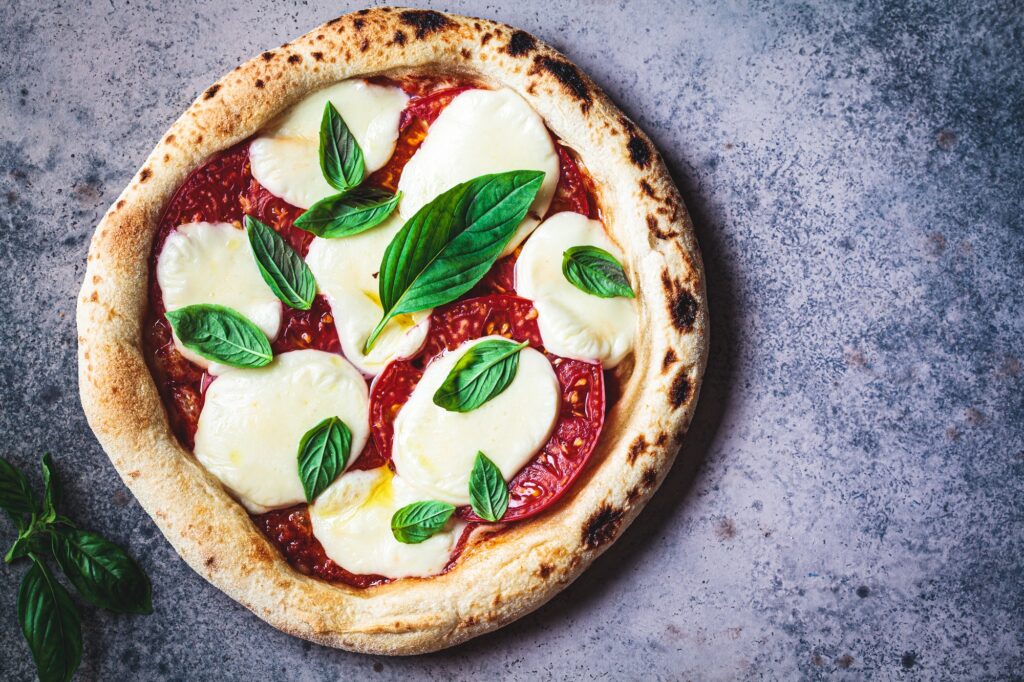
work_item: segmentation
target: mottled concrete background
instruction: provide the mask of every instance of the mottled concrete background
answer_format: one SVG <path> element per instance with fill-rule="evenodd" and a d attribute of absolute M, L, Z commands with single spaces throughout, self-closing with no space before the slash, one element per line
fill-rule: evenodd
<path fill-rule="evenodd" d="M 824 678 L 1007 679 L 1024 670 L 1024 324 L 1019 303 L 1024 275 L 1024 11 L 1016 3 L 912 2 L 887 10 L 826 0 L 746 6 L 665 2 L 449 2 L 445 8 L 513 23 L 558 46 L 587 71 L 659 144 L 692 210 L 707 265 L 713 324 L 712 358 L 698 413 L 681 460 L 640 520 L 584 577 L 543 609 L 504 630 L 444 653 L 409 659 L 367 657 L 321 648 L 274 631 L 187 569 L 124 487 L 85 424 L 76 392 L 73 311 L 92 228 L 167 127 L 200 91 L 239 62 L 359 5 L 341 2 L 96 2 L 8 1 L 0 10 L 0 379 L 2 454 L 29 468 L 50 448 L 66 483 L 70 515 L 129 546 L 155 581 L 155 615 L 123 618 L 87 608 L 83 679 L 438 679 L 515 677 L 641 679 Z M 0 568 L 0 670 L 4 679 L 30 679 L 32 670 L 13 610 L 22 566 Z M 13 528 L 3 519 L 0 536 L 10 541 Z"/>

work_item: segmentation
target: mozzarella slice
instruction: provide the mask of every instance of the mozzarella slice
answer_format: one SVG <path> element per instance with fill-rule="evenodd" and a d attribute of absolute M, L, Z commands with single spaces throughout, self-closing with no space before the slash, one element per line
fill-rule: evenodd
<path fill-rule="evenodd" d="M 359 79 L 342 82 L 315 92 L 279 116 L 249 147 L 252 175 L 272 193 L 299 208 L 308 208 L 318 200 L 338 192 L 324 180 L 319 160 L 319 132 L 325 105 L 329 101 L 336 107 L 362 150 L 367 174 L 384 166 L 393 153 L 398 136 L 400 115 L 409 98 L 400 88 L 371 84 Z"/>
<path fill-rule="evenodd" d="M 450 412 L 434 404 L 433 396 L 457 361 L 473 346 L 482 341 L 502 337 L 485 337 L 464 344 L 455 350 L 436 359 L 428 366 L 409 399 L 401 409 L 394 423 L 395 434 L 392 457 L 397 471 L 409 484 L 423 491 L 430 498 L 458 505 L 469 504 L 469 479 L 476 453 L 480 450 L 497 465 L 506 481 L 510 481 L 547 441 L 558 417 L 560 402 L 560 387 L 550 363 L 543 354 L 531 348 L 520 350 L 517 374 L 506 390 L 476 409 L 466 413 Z"/>
<path fill-rule="evenodd" d="M 481 175 L 516 170 L 539 170 L 545 173 L 543 184 L 529 212 L 503 253 L 508 255 L 535 229 L 551 202 L 559 177 L 559 159 L 550 135 L 543 121 L 522 97 L 510 89 L 491 90 L 473 89 L 456 96 L 432 124 L 423 143 L 409 161 L 402 172 L 398 188 L 403 194 L 399 207 L 400 214 L 407 219 L 440 194 L 456 185 Z"/>
<path fill-rule="evenodd" d="M 388 220 L 376 227 L 354 236 L 337 239 L 315 238 L 311 243 L 306 259 L 322 293 L 328 298 L 343 351 L 348 359 L 367 375 L 378 375 L 392 359 L 412 356 L 423 345 L 429 328 L 430 310 L 395 317 L 386 326 L 368 355 L 363 353 L 364 344 L 384 313 L 379 301 L 377 277 L 384 251 L 404 222 L 394 213 Z"/>
<path fill-rule="evenodd" d="M 212 382 L 207 390 L 195 437 L 194 452 L 199 461 L 232 492 L 251 512 L 260 513 L 269 509 L 289 506 L 305 500 L 297 465 L 298 448 L 304 434 L 324 419 L 335 416 L 341 419 L 352 433 L 349 465 L 358 458 L 369 436 L 367 385 L 360 373 L 340 355 L 314 350 L 300 350 L 281 354 L 267 367 L 256 369 L 230 369 Z"/>
<path fill-rule="evenodd" d="M 403 544 L 394 539 L 390 525 L 393 514 L 403 506 L 428 499 L 385 466 L 370 470 L 349 472 L 330 486 L 309 509 L 313 532 L 330 559 L 352 573 L 381 575 L 388 578 L 425 577 L 439 573 L 445 568 L 466 524 L 453 518 L 443 530 L 419 544 Z"/>
<path fill-rule="evenodd" d="M 228 223 L 202 223 L 183 224 L 167 236 L 157 261 L 157 277 L 166 310 L 170 311 L 194 304 L 217 304 L 233 308 L 251 321 L 273 340 L 279 331 L 283 312 L 281 303 L 262 278 L 245 232 Z M 215 374 L 227 368 L 210 361 L 184 347 L 175 335 L 174 342 L 178 350 L 189 360 Z"/>
<path fill-rule="evenodd" d="M 519 295 L 532 300 L 538 312 L 538 325 L 546 349 L 556 355 L 589 362 L 598 362 L 607 368 L 616 366 L 630 351 L 633 345 L 636 323 L 635 301 L 627 298 L 601 298 L 583 292 L 566 279 L 562 271 L 563 252 L 574 246 L 587 245 L 596 246 L 609 252 L 622 262 L 622 255 L 605 233 L 600 222 L 572 212 L 563 212 L 552 216 L 542 223 L 523 248 L 516 262 L 516 290 Z"/>

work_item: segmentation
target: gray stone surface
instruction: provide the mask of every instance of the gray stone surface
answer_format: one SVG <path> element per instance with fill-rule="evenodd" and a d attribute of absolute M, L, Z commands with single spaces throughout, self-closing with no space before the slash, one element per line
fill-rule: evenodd
<path fill-rule="evenodd" d="M 4 456 L 31 468 L 43 450 L 53 450 L 67 487 L 67 508 L 73 517 L 129 546 L 154 579 L 156 613 L 149 617 L 112 616 L 87 607 L 83 679 L 451 679 L 477 677 L 700 679 L 848 678 L 1007 679 L 1024 670 L 1024 331 L 1019 302 L 1024 274 L 1024 48 L 1024 12 L 1014 2 L 909 2 L 889 9 L 824 1 L 716 7 L 715 2 L 449 2 L 449 9 L 517 24 L 559 47 L 591 74 L 660 145 L 693 213 L 707 265 L 713 324 L 712 360 L 694 426 L 681 460 L 642 517 L 580 580 L 540 611 L 499 632 L 446 652 L 406 660 L 368 657 L 322 648 L 276 632 L 203 581 L 182 563 L 120 481 L 88 429 L 76 397 L 74 304 L 92 228 L 172 120 L 203 88 L 240 61 L 358 5 L 335 2 L 229 3 L 7 1 L 0 16 L 0 424 Z M 33 673 L 13 612 L 20 565 L 0 568 L 0 678 L 29 679 Z"/>

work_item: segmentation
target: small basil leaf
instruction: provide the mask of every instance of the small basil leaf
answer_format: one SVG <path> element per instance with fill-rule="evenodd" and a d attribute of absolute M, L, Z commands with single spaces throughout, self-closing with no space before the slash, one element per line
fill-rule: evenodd
<path fill-rule="evenodd" d="M 563 253 L 562 272 L 566 279 L 576 287 L 586 293 L 603 298 L 625 297 L 634 299 L 635 295 L 629 284 L 622 266 L 612 254 L 595 246 L 586 245 L 572 247 Z"/>
<path fill-rule="evenodd" d="M 246 215 L 244 219 L 245 227 L 259 270 L 264 280 L 277 297 L 291 308 L 302 310 L 310 310 L 317 291 L 316 283 L 313 274 L 305 262 L 293 248 L 273 229 L 253 217 Z"/>
<path fill-rule="evenodd" d="M 509 502 L 509 494 L 507 485 L 501 472 L 495 464 L 481 452 L 477 453 L 471 473 L 469 484 L 469 493 L 472 510 L 480 517 L 491 522 L 500 520 L 506 512 Z"/>
<path fill-rule="evenodd" d="M 59 482 L 53 469 L 52 457 L 49 452 L 43 455 L 41 466 L 43 471 L 44 489 L 43 513 L 40 520 L 44 523 L 52 523 L 57 519 L 56 504 L 56 500 L 59 498 L 61 490 Z"/>
<path fill-rule="evenodd" d="M 0 456 L 0 508 L 4 509 L 19 528 L 25 527 L 26 522 L 24 517 L 36 513 L 36 505 L 33 493 L 25 476 L 4 458 Z"/>
<path fill-rule="evenodd" d="M 146 614 L 152 613 L 150 581 L 138 564 L 120 547 L 97 534 L 76 529 L 57 528 L 51 532 L 51 546 L 53 554 L 64 573 L 83 598 L 95 605 L 115 612 Z"/>
<path fill-rule="evenodd" d="M 366 342 L 364 352 L 368 352 L 389 320 L 399 314 L 416 312 L 448 303 L 470 290 L 488 271 L 519 226 L 540 189 L 544 176 L 542 171 L 512 171 L 481 176 L 446 191 L 424 206 L 401 228 L 384 252 L 379 275 L 379 297 L 385 314 Z"/>
<path fill-rule="evenodd" d="M 401 197 L 401 193 L 393 194 L 381 189 L 366 187 L 358 187 L 342 194 L 330 196 L 315 203 L 294 222 L 295 226 L 323 238 L 341 238 L 355 235 L 377 226 L 393 213 Z"/>
<path fill-rule="evenodd" d="M 396 511 L 392 518 L 391 527 L 395 539 L 404 544 L 418 544 L 428 539 L 443 529 L 455 510 L 453 505 L 436 501 L 423 501 L 408 505 Z"/>
<path fill-rule="evenodd" d="M 346 424 L 337 417 L 330 417 L 322 421 L 307 432 L 300 441 L 298 456 L 298 469 L 307 502 L 311 502 L 333 482 L 346 466 L 350 453 L 352 434 Z"/>
<path fill-rule="evenodd" d="M 70 596 L 39 559 L 33 556 L 33 564 L 23 578 L 17 600 L 17 607 L 20 624 L 36 665 L 40 682 L 66 682 L 70 680 L 81 662 L 82 650 L 82 640 L 80 616 Z"/>
<path fill-rule="evenodd" d="M 269 341 L 264 333 L 254 324 L 238 312 L 228 307 L 211 304 L 197 304 L 164 313 L 178 338 L 187 348 L 208 359 L 234 367 L 261 367 L 270 363 L 273 357 Z"/>
<path fill-rule="evenodd" d="M 480 342 L 469 349 L 456 363 L 433 397 L 433 403 L 451 412 L 470 412 L 505 391 L 515 378 L 518 367 L 519 352 L 530 344 L 526 342 L 519 344 L 505 340 L 494 339 Z"/>
<path fill-rule="evenodd" d="M 365 165 L 362 152 L 357 142 L 334 105 L 328 101 L 325 106 L 320 131 L 320 145 L 319 152 L 321 169 L 327 183 L 339 191 L 344 191 L 359 185 L 365 177 Z"/>

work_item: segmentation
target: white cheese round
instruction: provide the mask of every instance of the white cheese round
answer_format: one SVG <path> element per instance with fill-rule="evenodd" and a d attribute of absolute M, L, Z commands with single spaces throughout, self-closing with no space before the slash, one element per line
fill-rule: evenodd
<path fill-rule="evenodd" d="M 396 316 L 385 327 L 369 354 L 363 354 L 364 343 L 384 315 L 379 301 L 377 277 L 384 251 L 404 222 L 394 214 L 383 223 L 365 232 L 349 237 L 334 239 L 315 238 L 311 243 L 306 259 L 320 290 L 328 298 L 344 355 L 365 374 L 378 375 L 391 360 L 411 356 L 423 346 L 429 327 L 431 310 Z"/>
<path fill-rule="evenodd" d="M 562 271 L 563 252 L 574 246 L 591 245 L 606 250 L 622 262 L 622 255 L 605 233 L 600 222 L 572 212 L 563 212 L 550 217 L 540 225 L 524 246 L 516 262 L 516 290 L 518 294 L 533 301 L 538 313 L 538 324 L 545 348 L 555 355 L 590 362 L 598 362 L 605 368 L 614 367 L 631 352 L 636 328 L 635 300 L 623 297 L 602 298 L 584 292 L 567 280 Z"/>
<path fill-rule="evenodd" d="M 282 304 L 262 278 L 245 232 L 231 224 L 202 222 L 181 225 L 168 235 L 157 260 L 156 275 L 166 310 L 171 311 L 194 304 L 217 304 L 234 309 L 250 320 L 273 340 L 279 331 L 283 313 Z M 178 350 L 189 360 L 215 374 L 224 371 L 226 367 L 210 361 L 184 347 L 175 335 L 174 342 Z"/>
<path fill-rule="evenodd" d="M 349 465 L 358 458 L 369 436 L 368 407 L 368 388 L 362 375 L 340 355 L 314 350 L 300 350 L 281 354 L 267 367 L 256 369 L 229 369 L 213 381 L 207 390 L 195 437 L 194 453 L 201 464 L 224 484 L 248 509 L 256 513 L 305 501 L 297 464 L 298 448 L 304 434 L 324 419 L 335 416 L 341 419 L 352 433 Z"/>
<path fill-rule="evenodd" d="M 371 173 L 385 165 L 393 153 L 399 132 L 399 118 L 409 98 L 400 88 L 372 84 L 360 79 L 342 82 L 315 92 L 280 115 L 249 146 L 252 175 L 272 193 L 299 208 L 308 208 L 318 200 L 337 193 L 324 179 L 319 160 L 319 132 L 325 105 L 329 100 L 341 115 L 362 150 L 367 173 Z"/>
<path fill-rule="evenodd" d="M 529 347 L 520 351 L 517 375 L 504 391 L 475 410 L 463 413 L 451 412 L 434 404 L 433 396 L 458 360 L 473 346 L 487 339 L 502 338 L 493 336 L 470 341 L 433 361 L 427 368 L 409 399 L 400 410 L 394 424 L 393 461 L 396 469 L 406 482 L 427 494 L 428 498 L 459 505 L 469 504 L 469 478 L 477 452 L 481 451 L 497 465 L 506 481 L 511 480 L 540 450 L 547 441 L 558 417 L 560 404 L 560 388 L 551 364 L 543 354 Z"/>
<path fill-rule="evenodd" d="M 542 186 L 526 217 L 502 254 L 510 254 L 538 224 L 551 202 L 559 177 L 559 159 L 551 137 L 542 120 L 523 98 L 510 89 L 489 90 L 475 89 L 464 92 L 454 98 L 431 125 L 425 140 L 403 169 L 398 188 L 403 194 L 399 207 L 400 214 L 407 219 L 440 194 L 456 185 L 482 175 L 517 170 L 539 170 L 545 173 Z"/>
<path fill-rule="evenodd" d="M 419 544 L 403 544 L 394 539 L 390 524 L 394 513 L 404 506 L 429 499 L 392 472 L 386 465 L 372 470 L 349 472 L 333 483 L 309 508 L 313 534 L 320 541 L 328 557 L 345 569 L 356 574 L 375 574 L 390 578 L 425 577 L 438 574 L 445 568 L 466 524 L 453 517 L 442 531 Z"/>

